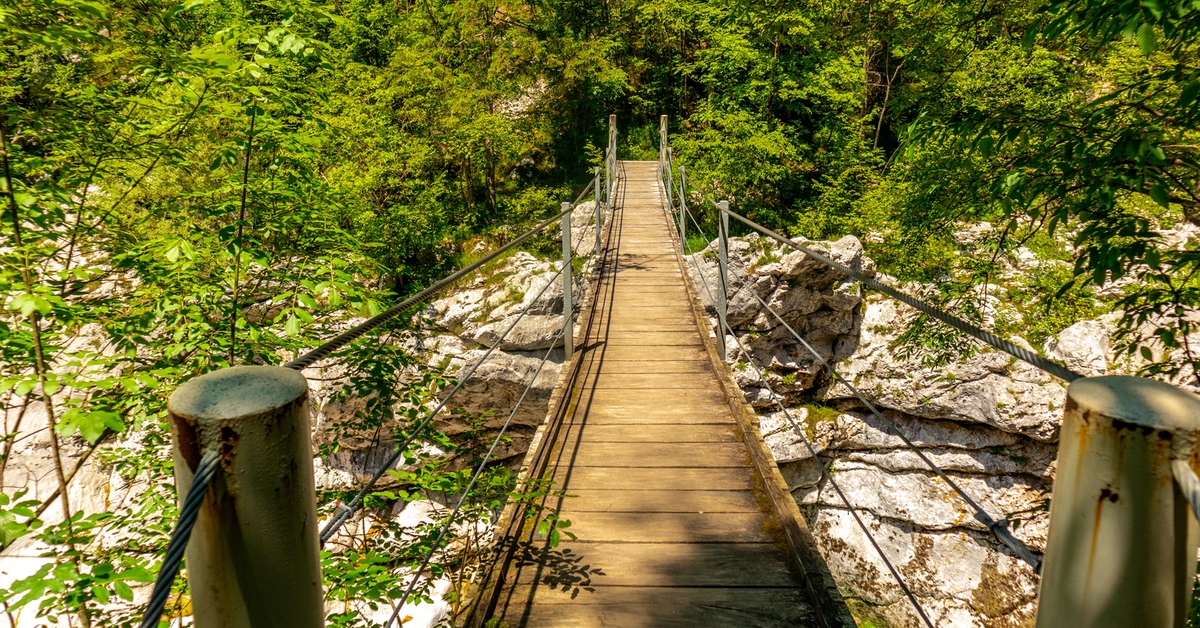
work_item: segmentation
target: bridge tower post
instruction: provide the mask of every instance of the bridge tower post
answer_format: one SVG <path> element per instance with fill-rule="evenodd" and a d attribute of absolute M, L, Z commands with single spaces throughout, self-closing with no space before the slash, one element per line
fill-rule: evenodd
<path fill-rule="evenodd" d="M 572 297 L 573 269 L 573 263 L 571 245 L 571 216 L 572 202 L 562 202 L 561 208 L 564 213 L 562 219 L 562 269 L 563 291 L 563 334 L 565 355 L 564 360 L 569 362 L 572 358 L 574 350 L 573 331 L 573 301 Z"/>
<path fill-rule="evenodd" d="M 197 628 L 249 628 L 268 625 L 318 628 L 324 625 L 324 609 L 315 500 L 307 382 L 298 371 L 274 366 L 238 366 L 209 373 L 186 382 L 173 393 L 168 402 L 177 490 L 181 500 L 188 494 L 201 456 L 208 451 L 220 453 L 219 469 L 201 506 L 185 553 L 194 622 Z"/>
<path fill-rule="evenodd" d="M 1165 383 L 1138 377 L 1110 376 L 1078 379 L 1068 387 L 1051 508 L 1046 557 L 1043 566 L 1037 618 L 1038 628 L 1069 626 L 1080 628 L 1182 628 L 1186 623 L 1196 571 L 1197 548 L 1200 543 L 1200 526 L 1179 483 L 1180 473 L 1192 478 L 1200 465 L 1200 397 Z"/>
<path fill-rule="evenodd" d="M 720 360 L 726 360 L 725 335 L 727 328 L 728 269 L 728 219 L 729 203 L 726 199 L 717 203 L 719 212 L 718 221 L 718 238 L 719 256 L 718 263 L 719 267 L 717 295 L 718 331 L 717 338 L 717 347 Z"/>

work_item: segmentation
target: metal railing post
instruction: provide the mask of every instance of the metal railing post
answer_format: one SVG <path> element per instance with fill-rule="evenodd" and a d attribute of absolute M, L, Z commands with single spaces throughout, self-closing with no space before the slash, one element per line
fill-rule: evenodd
<path fill-rule="evenodd" d="M 600 185 L 600 168 L 596 167 L 594 174 L 594 182 L 593 186 L 594 196 L 595 226 L 595 246 L 593 254 L 595 259 L 599 259 L 601 248 L 601 231 L 603 226 L 599 187 Z"/>
<path fill-rule="evenodd" d="M 606 191 L 606 202 L 610 207 L 612 204 L 612 198 L 613 188 L 616 181 L 617 149 L 616 139 L 617 135 L 616 118 L 615 114 L 610 114 L 608 122 L 609 124 L 608 139 L 609 147 L 609 161 L 606 165 L 607 170 Z"/>
<path fill-rule="evenodd" d="M 324 625 L 324 609 L 315 501 L 307 381 L 297 370 L 271 366 L 240 366 L 207 373 L 180 386 L 169 399 L 168 408 L 171 428 L 176 485 L 181 498 L 187 494 L 203 451 L 220 452 L 220 472 L 214 479 L 202 505 L 186 551 L 187 570 L 195 627 L 200 628 L 247 628 L 263 626 L 292 626 L 317 628 Z"/>
<path fill-rule="evenodd" d="M 687 216 L 686 195 L 686 177 L 685 166 L 679 166 L 680 174 L 680 185 L 679 194 L 680 202 L 679 231 L 681 248 L 681 252 L 686 253 L 686 220 Z"/>
<path fill-rule="evenodd" d="M 571 212 L 566 212 L 562 218 L 562 264 L 564 324 L 563 332 L 565 355 L 565 360 L 570 361 L 573 356 L 574 347 L 573 336 L 572 262 L 571 239 Z M 573 207 L 570 202 L 562 202 L 561 209 L 565 212 Z"/>
<path fill-rule="evenodd" d="M 667 133 L 668 115 L 660 115 L 660 130 L 659 171 L 661 177 L 665 166 L 667 141 Z"/>
<path fill-rule="evenodd" d="M 669 145 L 666 149 L 666 177 L 665 181 L 666 187 L 666 194 L 669 211 L 674 212 L 673 193 L 673 179 L 672 168 L 671 168 L 673 160 L 673 150 Z"/>
<path fill-rule="evenodd" d="M 1075 380 L 1068 388 L 1051 509 L 1047 548 L 1040 587 L 1037 626 L 1041 628 L 1068 626 L 1079 628 L 1182 628 L 1186 623 L 1196 568 L 1200 528 L 1172 474 L 1172 461 L 1183 461 L 1194 471 L 1200 468 L 1200 448 L 1196 447 L 1200 426 L 1200 397 L 1165 383 L 1138 377 L 1110 376 Z"/>
<path fill-rule="evenodd" d="M 719 217 L 718 223 L 719 269 L 717 296 L 718 327 L 717 342 L 718 354 L 721 360 L 726 360 L 725 336 L 727 325 L 728 266 L 728 248 L 727 244 L 728 230 L 728 216 L 729 204 L 727 200 L 718 201 Z"/>

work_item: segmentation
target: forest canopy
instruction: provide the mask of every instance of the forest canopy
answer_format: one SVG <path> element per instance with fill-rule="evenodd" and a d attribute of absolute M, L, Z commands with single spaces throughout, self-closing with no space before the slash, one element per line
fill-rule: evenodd
<path fill-rule="evenodd" d="M 781 2 L 657 0 L 531 2 L 347 0 L 343 2 L 200 0 L 0 0 L 0 157 L 2 164 L 0 391 L 13 412 L 44 401 L 50 418 L 58 479 L 64 486 L 71 469 L 58 456 L 59 438 L 99 442 L 135 434 L 142 448 L 101 450 L 123 475 L 170 474 L 164 402 L 178 381 L 233 364 L 275 364 L 331 335 L 348 318 L 374 313 L 549 215 L 582 188 L 602 159 L 609 113 L 617 115 L 621 159 L 656 159 L 659 115 L 667 115 L 674 153 L 700 187 L 767 226 L 809 239 L 859 236 L 881 271 L 899 280 L 931 283 L 944 304 L 979 321 L 1002 260 L 1025 246 L 1057 262 L 1023 279 L 1024 321 L 988 319 L 1001 335 L 1022 331 L 1035 345 L 1078 320 L 1123 310 L 1120 350 L 1144 357 L 1149 373 L 1196 380 L 1200 356 L 1189 342 L 1200 306 L 1200 254 L 1194 241 L 1166 247 L 1163 232 L 1200 222 L 1200 0 L 1098 0 Z M 176 510 L 169 486 L 116 513 L 42 526 L 39 506 L 5 487 L 0 542 L 35 533 L 64 550 L 63 566 L 0 593 L 8 610 L 28 606 L 83 621 L 151 572 Z M 955 349 L 927 328 L 910 337 L 933 355 Z M 954 230 L 986 221 L 995 228 L 965 249 Z M 136 539 L 116 548 L 90 544 L 102 528 Z M 6 424 L 0 480 L 21 428 Z M 1117 282 L 1120 293 L 1102 299 L 1096 288 Z M 102 625 L 129 625 L 132 614 L 105 618 Z"/>

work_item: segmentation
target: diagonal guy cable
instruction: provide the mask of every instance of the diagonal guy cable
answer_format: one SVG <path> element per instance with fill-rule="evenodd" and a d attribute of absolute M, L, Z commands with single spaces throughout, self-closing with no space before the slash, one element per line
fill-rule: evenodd
<path fill-rule="evenodd" d="M 996 336 L 962 319 L 880 282 L 790 239 L 783 236 L 733 211 L 727 211 L 730 216 L 776 241 L 801 252 L 852 278 L 870 288 L 908 305 L 931 317 L 1017 358 L 1049 374 L 1068 382 L 1080 379 L 1082 375 L 1062 365 Z M 717 208 L 717 203 L 700 189 L 692 187 Z"/>
<path fill-rule="evenodd" d="M 529 383 L 525 388 L 487 452 L 477 467 L 470 481 L 447 519 L 440 528 L 438 535 L 417 569 L 413 572 L 412 580 L 404 594 L 400 599 L 388 621 L 384 623 L 384 628 L 388 628 L 398 616 L 400 611 L 414 591 L 420 576 L 428 565 L 434 553 L 439 549 L 444 538 L 455 517 L 459 512 L 514 418 L 517 411 L 536 382 L 557 342 L 563 335 L 561 328 L 540 362 Z"/>
<path fill-rule="evenodd" d="M 1042 559 L 1025 544 L 1010 533 L 1005 520 L 998 521 L 990 515 L 903 433 L 897 425 L 883 414 L 852 384 L 837 372 L 783 317 L 752 290 L 747 291 L 795 337 L 828 372 L 851 391 L 868 410 L 881 421 L 938 476 L 975 512 L 974 518 L 985 526 L 1000 541 L 1009 548 L 1021 559 L 1032 566 L 1036 572 L 1040 572 Z M 749 284 L 748 277 L 741 275 L 742 285 L 738 292 L 744 290 Z M 707 240 L 697 223 L 697 230 Z"/>
<path fill-rule="evenodd" d="M 884 552 L 833 477 L 826 464 L 820 461 L 815 450 L 794 418 L 770 385 L 763 377 L 760 369 L 754 362 L 752 356 L 742 344 L 740 339 L 729 329 L 722 329 L 718 341 L 723 342 L 724 333 L 728 330 L 741 351 L 748 359 L 748 363 L 753 367 L 775 402 L 782 411 L 795 432 L 799 435 L 813 458 L 820 466 L 823 475 L 833 487 L 844 504 L 889 570 L 928 628 L 934 628 L 932 623 L 898 571 Z M 715 301 L 714 294 L 693 255 L 689 255 L 711 301 Z"/>
<path fill-rule="evenodd" d="M 594 179 L 584 189 L 572 204 L 572 209 L 565 210 L 539 223 L 535 226 L 474 263 L 447 276 L 425 289 L 409 297 L 400 303 L 328 341 L 302 356 L 284 365 L 287 368 L 300 371 L 306 368 L 359 338 L 365 334 L 408 310 L 444 288 L 485 265 L 573 211 L 575 206 L 591 188 L 594 183 Z"/>
<path fill-rule="evenodd" d="M 406 439 L 349 502 L 341 506 L 336 513 L 326 524 L 319 535 L 322 546 L 359 507 L 370 490 L 386 472 L 407 450 L 414 440 L 439 412 L 444 409 L 450 399 L 500 345 L 508 335 L 532 308 L 549 287 L 561 276 L 564 269 L 560 268 L 530 301 L 518 316 L 486 351 L 482 357 L 464 374 L 458 380 L 452 389 L 426 417 L 411 431 Z"/>

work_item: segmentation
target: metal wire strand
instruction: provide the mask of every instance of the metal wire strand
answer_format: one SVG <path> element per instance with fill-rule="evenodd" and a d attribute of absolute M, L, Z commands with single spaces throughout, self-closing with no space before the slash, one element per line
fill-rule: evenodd
<path fill-rule="evenodd" d="M 440 547 L 445 536 L 495 451 L 513 420 L 517 411 L 536 382 L 551 354 L 554 345 L 563 334 L 561 329 L 552 342 L 552 347 L 547 350 L 534 373 L 487 452 L 475 470 L 470 481 L 450 514 L 439 530 L 437 537 L 417 568 L 413 573 L 411 582 L 397 604 L 390 618 L 384 623 L 384 628 L 388 628 L 399 615 L 400 611 L 414 591 L 417 583 L 433 556 Z"/>
<path fill-rule="evenodd" d="M 850 382 L 837 372 L 780 314 L 753 291 L 749 289 L 748 294 L 752 295 L 759 304 L 774 316 L 837 381 L 848 388 L 869 411 L 884 424 L 939 477 L 974 511 L 974 518 L 982 524 L 1000 541 L 1009 548 L 1020 558 L 1040 573 L 1042 559 L 1024 543 L 1011 534 L 1005 520 L 996 520 L 988 513 L 906 436 L 900 428 L 886 416 Z M 741 287 L 735 295 L 746 289 L 750 284 L 746 275 L 741 275 Z M 688 213 L 700 236 L 708 240 L 701 227 Z"/>
<path fill-rule="evenodd" d="M 491 261 L 520 244 L 574 210 L 574 202 L 572 207 L 542 221 L 535 226 L 479 260 L 449 275 L 387 310 L 328 341 L 300 357 L 284 365 L 287 369 L 302 370 L 361 337 L 365 334 L 401 314 L 465 276 L 472 273 Z M 584 190 L 575 201 L 578 202 L 590 189 L 593 181 Z"/>
<path fill-rule="evenodd" d="M 140 628 L 156 628 L 161 618 L 173 583 L 178 572 L 199 511 L 207 491 L 219 468 L 219 454 L 214 451 L 206 451 L 202 456 L 195 473 L 189 491 L 184 500 L 176 526 L 171 535 L 151 596 L 144 613 Z"/>
<path fill-rule="evenodd" d="M 799 425 L 763 376 L 761 371 L 738 337 L 726 325 L 721 331 L 721 337 L 716 340 L 724 342 L 723 336 L 727 330 L 763 382 L 772 398 L 783 413 L 792 427 L 821 469 L 823 476 L 835 490 L 841 500 L 905 594 L 908 598 L 927 627 L 933 628 L 933 624 L 898 571 L 884 552 L 835 480 L 827 465 L 820 460 L 815 450 Z M 694 256 L 688 255 L 692 262 L 710 299 L 715 302 L 714 292 L 709 286 Z M 687 243 L 681 243 L 682 250 Z"/>
<path fill-rule="evenodd" d="M 976 339 L 1026 362 L 1047 373 L 1068 382 L 1081 378 L 1081 374 L 1075 372 L 1034 352 L 1009 342 L 962 319 L 880 282 L 811 249 L 793 241 L 733 211 L 727 211 L 728 215 L 769 237 L 829 266 L 865 285 L 869 288 L 880 292 L 969 335 Z"/>
<path fill-rule="evenodd" d="M 444 409 L 450 399 L 499 346 L 508 335 L 528 313 L 550 286 L 555 284 L 566 268 L 565 263 L 541 289 L 515 319 L 486 351 L 482 357 L 459 379 L 451 390 L 427 416 L 413 429 L 405 440 L 354 496 L 351 501 L 341 505 L 332 517 L 327 521 L 320 534 L 320 542 L 322 547 L 361 506 L 362 501 L 371 489 L 408 449 L 414 440 L 439 412 Z M 584 234 L 582 230 L 577 245 L 582 243 Z M 574 258 L 566 263 L 573 262 Z"/>

